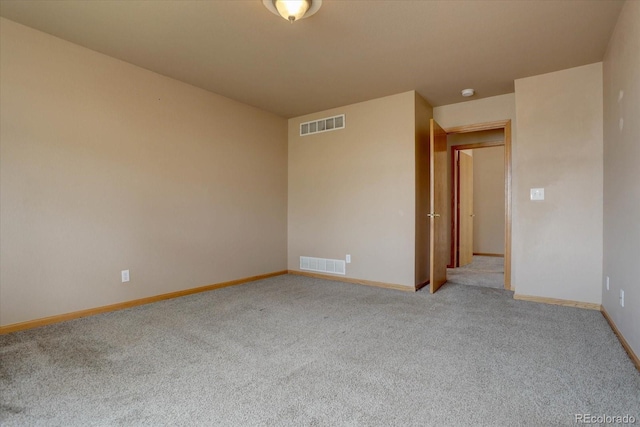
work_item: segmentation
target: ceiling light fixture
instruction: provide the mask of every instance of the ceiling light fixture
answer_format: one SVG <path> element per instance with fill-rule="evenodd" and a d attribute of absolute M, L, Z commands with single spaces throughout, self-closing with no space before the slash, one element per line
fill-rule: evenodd
<path fill-rule="evenodd" d="M 263 5 L 270 11 L 276 15 L 280 16 L 292 23 L 295 21 L 306 18 L 316 13 L 322 4 L 322 0 L 262 0 Z"/>
<path fill-rule="evenodd" d="M 469 88 L 461 91 L 462 96 L 465 97 L 469 97 L 474 95 L 475 93 L 474 89 L 470 88 Z"/>

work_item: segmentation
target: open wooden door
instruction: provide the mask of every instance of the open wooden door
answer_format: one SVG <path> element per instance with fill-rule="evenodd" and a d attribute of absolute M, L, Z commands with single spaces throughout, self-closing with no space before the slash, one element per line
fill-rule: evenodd
<path fill-rule="evenodd" d="M 430 123 L 430 248 L 430 292 L 434 294 L 446 281 L 446 270 L 449 257 L 449 251 L 446 245 L 446 237 L 450 227 L 443 216 L 447 199 L 446 189 L 447 175 L 447 139 L 446 132 L 431 118 Z"/>
<path fill-rule="evenodd" d="M 473 203 L 473 157 L 465 152 L 460 151 L 458 161 L 459 184 L 458 217 L 459 230 L 458 240 L 459 260 L 458 267 L 471 264 L 473 256 L 473 228 L 474 224 Z"/>

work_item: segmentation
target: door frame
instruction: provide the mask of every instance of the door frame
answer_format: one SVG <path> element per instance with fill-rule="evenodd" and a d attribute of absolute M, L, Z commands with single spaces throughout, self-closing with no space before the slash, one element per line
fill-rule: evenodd
<path fill-rule="evenodd" d="M 450 266 L 457 266 L 457 231 L 458 223 L 456 202 L 458 195 L 457 163 L 455 162 L 457 151 L 468 149 L 481 148 L 496 146 L 504 146 L 505 195 L 504 199 L 505 207 L 504 277 L 505 289 L 511 290 L 511 256 L 512 240 L 511 236 L 512 222 L 512 212 L 511 208 L 512 202 L 512 172 L 511 120 L 480 123 L 449 128 L 445 130 L 447 134 L 459 134 L 490 130 L 504 130 L 504 141 L 490 141 L 471 144 L 451 146 L 452 181 L 451 196 L 451 251 Z"/>

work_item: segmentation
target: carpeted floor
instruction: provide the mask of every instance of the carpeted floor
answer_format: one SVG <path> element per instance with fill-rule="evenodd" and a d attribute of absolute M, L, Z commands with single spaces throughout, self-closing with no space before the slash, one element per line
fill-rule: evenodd
<path fill-rule="evenodd" d="M 466 285 L 479 286 L 500 289 L 504 289 L 504 258 L 498 257 L 482 256 L 474 255 L 470 264 L 454 269 L 447 269 L 447 277 L 449 282 Z"/>
<path fill-rule="evenodd" d="M 448 284 L 432 296 L 428 292 L 408 293 L 288 275 L 12 334 L 0 336 L 0 423 L 4 426 L 178 425 L 265 426 L 324 426 L 351 425 L 374 426 L 536 426 L 574 425 L 575 414 L 633 415 L 639 420 L 640 376 L 600 312 L 513 300 L 510 291 Z"/>

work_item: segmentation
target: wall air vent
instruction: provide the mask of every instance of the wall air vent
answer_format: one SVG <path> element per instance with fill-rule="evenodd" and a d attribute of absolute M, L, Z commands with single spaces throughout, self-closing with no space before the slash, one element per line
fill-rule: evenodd
<path fill-rule="evenodd" d="M 314 271 L 317 272 L 345 275 L 346 273 L 346 264 L 344 260 L 340 260 L 317 258 L 301 256 L 300 259 L 300 270 Z"/>
<path fill-rule="evenodd" d="M 318 120 L 306 122 L 300 124 L 300 136 L 304 136 L 312 134 L 331 131 L 345 128 L 345 115 L 343 114 L 341 115 L 335 116 Z"/>

